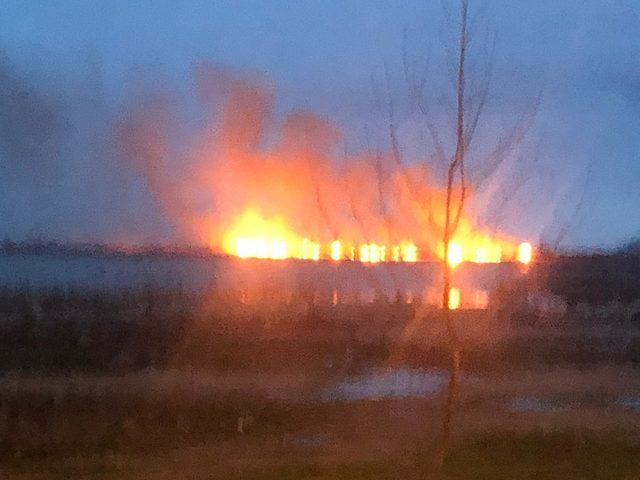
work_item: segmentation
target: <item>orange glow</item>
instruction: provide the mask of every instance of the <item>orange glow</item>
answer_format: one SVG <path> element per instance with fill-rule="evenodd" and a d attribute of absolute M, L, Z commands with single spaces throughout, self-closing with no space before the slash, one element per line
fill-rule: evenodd
<path fill-rule="evenodd" d="M 393 245 L 372 242 L 360 244 L 355 244 L 338 239 L 325 243 L 301 235 L 288 225 L 282 217 L 263 217 L 257 208 L 249 208 L 244 211 L 224 234 L 222 244 L 225 252 L 242 258 L 253 258 L 279 260 L 293 258 L 315 261 L 326 259 L 337 261 L 347 258 L 367 263 L 396 262 L 415 262 L 421 260 L 429 260 L 434 257 L 420 258 L 418 248 L 415 243 L 408 241 Z M 496 263 L 503 261 L 505 251 L 507 260 L 516 260 L 526 265 L 532 261 L 533 249 L 530 243 L 512 244 L 475 234 L 468 237 L 458 237 L 449 243 L 448 262 L 454 268 L 463 262 Z M 441 259 L 443 249 L 441 245 L 437 251 Z"/>
<path fill-rule="evenodd" d="M 449 292 L 449 298 L 448 305 L 450 310 L 454 310 L 460 308 L 461 302 L 461 297 L 460 290 L 456 288 L 451 288 Z"/>
<path fill-rule="evenodd" d="M 533 252 L 532 246 L 529 242 L 524 242 L 519 245 L 517 251 L 517 260 L 521 263 L 527 265 L 532 262 Z"/>
<path fill-rule="evenodd" d="M 117 129 L 118 144 L 143 176 L 146 184 L 179 230 L 179 238 L 192 238 L 194 244 L 208 245 L 214 251 L 244 258 L 322 260 L 348 260 L 375 263 L 390 262 L 445 261 L 454 267 L 463 262 L 486 262 L 518 261 L 528 265 L 536 255 L 530 244 L 522 243 L 489 229 L 483 229 L 471 209 L 465 209 L 457 217 L 446 259 L 442 240 L 447 220 L 447 196 L 457 198 L 460 192 L 447 192 L 438 173 L 422 162 L 410 162 L 403 166 L 395 165 L 389 151 L 356 152 L 339 159 L 335 156 L 344 134 L 330 121 L 308 112 L 295 112 L 277 119 L 272 117 L 274 108 L 271 88 L 256 76 L 223 69 L 205 62 L 195 68 L 197 89 L 208 99 L 204 105 L 215 123 L 202 125 L 201 131 L 189 132 L 186 138 L 172 137 L 177 132 L 188 129 L 154 128 L 177 113 L 155 108 L 152 102 L 143 102 L 127 114 Z M 173 158 L 180 158 L 185 168 L 173 168 Z M 467 188 L 464 195 L 473 199 L 473 188 Z"/>
<path fill-rule="evenodd" d="M 402 261 L 409 262 L 416 262 L 418 258 L 418 250 L 416 246 L 412 243 L 404 243 L 401 247 L 402 257 Z"/>
<path fill-rule="evenodd" d="M 489 302 L 489 296 L 487 290 L 475 290 L 473 293 L 473 307 L 477 309 L 487 309 Z"/>
<path fill-rule="evenodd" d="M 369 247 L 368 243 L 363 245 L 361 245 L 359 249 L 359 253 L 358 257 L 361 262 L 370 262 Z"/>
<path fill-rule="evenodd" d="M 458 265 L 463 261 L 463 250 L 461 245 L 457 242 L 451 241 L 449 244 L 447 260 L 451 267 L 455 268 Z"/>
<path fill-rule="evenodd" d="M 330 255 L 332 260 L 337 261 L 341 260 L 342 256 L 341 255 L 342 249 L 340 240 L 336 240 L 331 243 L 331 251 Z"/>
<path fill-rule="evenodd" d="M 305 238 L 302 243 L 302 255 L 299 257 L 305 260 L 309 260 L 318 261 L 320 258 L 320 244 L 316 242 L 311 241 Z"/>
<path fill-rule="evenodd" d="M 295 244 L 296 238 L 295 234 L 288 229 L 282 220 L 276 218 L 268 220 L 263 219 L 255 210 L 250 209 L 245 211 L 232 228 L 227 232 L 223 241 L 226 251 L 243 258 L 285 259 L 292 256 L 291 245 Z"/>
<path fill-rule="evenodd" d="M 477 263 L 497 263 L 501 262 L 502 258 L 502 248 L 498 245 L 492 244 L 494 245 L 483 245 L 476 247 L 475 252 L 475 257 L 473 261 Z"/>

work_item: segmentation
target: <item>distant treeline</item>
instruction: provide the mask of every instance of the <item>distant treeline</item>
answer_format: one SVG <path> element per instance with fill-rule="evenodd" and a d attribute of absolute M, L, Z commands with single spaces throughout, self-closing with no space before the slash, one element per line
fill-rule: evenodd
<path fill-rule="evenodd" d="M 50 240 L 31 239 L 20 241 L 14 241 L 10 239 L 4 239 L 0 244 L 0 255 L 35 255 L 70 256 L 123 257 L 121 256 L 134 257 L 140 256 L 157 257 L 176 256 L 205 258 L 213 255 L 212 249 L 200 246 L 173 246 L 149 244 L 137 246 L 133 246 L 113 244 L 109 245 L 94 243 L 73 243 Z"/>
<path fill-rule="evenodd" d="M 627 252 L 623 251 L 606 254 L 602 254 L 567 256 L 554 256 L 542 261 L 534 267 L 536 281 L 541 287 L 562 298 L 571 306 L 584 303 L 594 306 L 603 305 L 613 302 L 628 303 L 640 301 L 640 252 Z"/>
<path fill-rule="evenodd" d="M 597 306 L 615 302 L 631 303 L 640 300 L 640 248 L 635 244 L 610 252 L 591 254 L 559 255 L 549 252 L 540 252 L 526 282 L 532 285 L 535 281 L 537 289 L 549 292 L 562 298 L 571 306 L 581 303 Z M 6 238 L 0 245 L 0 255 L 43 255 L 65 257 L 174 257 L 209 258 L 216 255 L 211 249 L 200 246 L 175 246 L 153 245 L 134 246 L 81 243 L 72 243 L 34 239 L 16 242 Z"/>

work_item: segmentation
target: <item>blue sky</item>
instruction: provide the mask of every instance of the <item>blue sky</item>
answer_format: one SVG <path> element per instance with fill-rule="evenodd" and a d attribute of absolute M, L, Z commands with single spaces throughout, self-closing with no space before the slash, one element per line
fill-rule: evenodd
<path fill-rule="evenodd" d="M 430 57 L 429 87 L 436 97 L 447 92 L 446 48 L 449 44 L 447 15 L 456 16 L 456 2 L 439 1 L 179 1 L 3 1 L 0 5 L 0 50 L 4 55 L 3 64 L 17 82 L 24 81 L 64 111 L 59 131 L 73 130 L 73 146 L 66 142 L 55 151 L 30 155 L 41 159 L 19 163 L 0 148 L 0 161 L 6 164 L 0 175 L 7 188 L 0 195 L 0 236 L 44 235 L 57 238 L 98 239 L 153 210 L 152 202 L 141 193 L 128 193 L 128 201 L 137 200 L 138 214 L 117 198 L 122 165 L 109 158 L 107 129 L 127 100 L 127 91 L 136 71 L 157 72 L 158 81 L 179 91 L 188 111 L 193 87 L 191 76 L 193 64 L 204 59 L 242 70 L 264 72 L 276 88 L 278 113 L 304 107 L 336 120 L 353 149 L 362 144 L 364 126 L 371 126 L 377 144 L 384 148 L 386 137 L 375 128 L 384 120 L 374 98 L 371 78 L 380 83 L 386 70 L 390 74 L 392 94 L 397 98 L 400 130 L 409 151 L 420 149 L 413 143 L 417 118 L 404 106 L 401 57 L 404 34 L 409 56 L 417 64 Z M 486 39 L 485 28 L 496 33 L 495 71 L 486 130 L 479 142 L 484 146 L 527 107 L 540 89 L 544 99 L 514 168 L 532 169 L 532 178 L 505 220 L 519 233 L 552 241 L 566 225 L 565 246 L 610 247 L 640 234 L 640 135 L 640 5 L 632 1 L 547 1 L 471 0 L 472 13 L 480 13 L 474 27 L 478 56 Z M 10 102 L 5 102 L 4 125 L 13 123 Z M 31 181 L 29 175 L 49 177 Z M 584 196 L 581 209 L 573 207 Z"/>

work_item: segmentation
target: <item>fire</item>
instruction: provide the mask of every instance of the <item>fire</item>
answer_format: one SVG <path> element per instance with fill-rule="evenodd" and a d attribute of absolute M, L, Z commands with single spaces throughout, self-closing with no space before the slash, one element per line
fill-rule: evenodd
<path fill-rule="evenodd" d="M 255 207 L 244 211 L 226 232 L 224 236 L 223 247 L 226 253 L 243 258 L 253 258 L 279 260 L 291 258 L 314 261 L 324 260 L 341 261 L 347 258 L 365 263 L 398 262 L 415 262 L 419 260 L 428 260 L 430 256 L 420 257 L 418 248 L 415 243 L 408 241 L 390 245 L 373 242 L 357 244 L 337 239 L 327 244 L 302 236 L 289 227 L 284 219 L 280 217 L 264 218 Z M 453 269 L 463 262 L 484 263 L 498 263 L 503 261 L 505 253 L 511 252 L 507 258 L 528 265 L 533 259 L 533 246 L 525 241 L 516 246 L 482 237 L 474 237 L 470 239 L 455 239 L 450 242 L 447 259 Z M 442 257 L 443 246 L 438 253 Z"/>
<path fill-rule="evenodd" d="M 320 258 L 320 244 L 316 242 L 311 241 L 305 237 L 302 242 L 302 254 L 296 257 L 306 260 L 311 260 L 318 261 Z"/>
<path fill-rule="evenodd" d="M 280 260 L 295 256 L 294 247 L 299 241 L 298 236 L 288 228 L 283 220 L 279 218 L 265 219 L 255 210 L 247 209 L 240 217 L 231 229 L 226 234 L 223 242 L 225 251 L 241 258 L 256 258 Z"/>
<path fill-rule="evenodd" d="M 400 255 L 401 253 L 400 260 L 407 262 L 416 262 L 418 257 L 417 254 L 418 253 L 417 248 L 415 244 L 408 242 L 404 242 L 400 247 Z"/>
<path fill-rule="evenodd" d="M 342 249 L 340 240 L 336 240 L 332 242 L 331 247 L 331 259 L 335 261 L 339 261 L 342 257 L 342 253 L 341 255 Z"/>
<path fill-rule="evenodd" d="M 509 260 L 516 260 L 522 263 L 529 263 L 522 261 L 526 258 L 524 250 L 520 256 L 520 250 L 513 246 L 513 244 L 476 235 L 476 236 L 466 239 L 455 239 L 450 242 L 447 260 L 450 266 L 454 268 L 463 262 L 482 263 L 501 263 L 505 258 Z M 441 245 L 439 249 L 439 255 L 442 259 L 444 249 Z"/>
<path fill-rule="evenodd" d="M 527 242 L 523 242 L 518 246 L 517 255 L 517 259 L 521 264 L 527 265 L 531 263 L 533 256 L 533 249 L 531 244 Z"/>
<path fill-rule="evenodd" d="M 286 241 L 278 240 L 269 240 L 262 238 L 246 238 L 242 237 L 237 239 L 236 250 L 237 257 L 246 258 L 259 258 L 282 259 L 287 258 L 287 245 Z"/>
<path fill-rule="evenodd" d="M 386 246 L 373 243 L 368 244 L 360 245 L 359 250 L 359 260 L 363 262 L 377 263 L 386 261 Z"/>
<path fill-rule="evenodd" d="M 281 119 L 274 118 L 271 91 L 255 78 L 204 63 L 197 68 L 197 83 L 215 124 L 207 125 L 184 141 L 173 141 L 174 129 L 159 112 L 165 113 L 165 107 L 144 102 L 128 115 L 118 130 L 123 150 L 133 160 L 165 211 L 184 233 L 218 251 L 239 257 L 279 260 L 293 258 L 311 261 L 358 261 L 367 263 L 406 262 L 445 260 L 454 268 L 465 262 L 490 263 L 516 260 L 524 264 L 532 263 L 534 252 L 530 243 L 519 243 L 490 231 L 482 231 L 466 211 L 458 217 L 446 258 L 441 240 L 445 225 L 447 193 L 425 161 L 408 161 L 400 167 L 392 152 L 356 152 L 339 159 L 335 157 L 343 136 L 331 122 L 307 112 L 294 112 Z M 185 168 L 175 169 L 175 158 L 185 161 Z M 472 200 L 474 192 L 468 187 L 465 195 Z"/>
<path fill-rule="evenodd" d="M 449 244 L 447 260 L 449 264 L 453 267 L 455 267 L 463 261 L 463 250 L 461 245 L 455 241 L 451 241 Z"/>

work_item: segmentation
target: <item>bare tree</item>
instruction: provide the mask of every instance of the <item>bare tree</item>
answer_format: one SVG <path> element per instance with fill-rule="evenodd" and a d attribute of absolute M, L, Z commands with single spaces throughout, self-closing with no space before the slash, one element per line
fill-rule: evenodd
<path fill-rule="evenodd" d="M 535 119 L 542 97 L 542 89 L 534 98 L 530 107 L 524 109 L 508 128 L 503 129 L 492 148 L 485 153 L 480 153 L 469 170 L 467 159 L 474 139 L 483 122 L 483 114 L 489 100 L 489 93 L 493 75 L 493 63 L 495 48 L 495 36 L 489 35 L 481 68 L 467 76 L 467 62 L 473 33 L 477 28 L 479 16 L 470 17 L 469 0 L 459 0 L 459 19 L 456 28 L 455 53 L 451 51 L 451 75 L 455 101 L 445 107 L 453 112 L 452 137 L 443 134 L 425 93 L 431 57 L 428 50 L 426 60 L 421 67 L 409 60 L 407 33 L 405 29 L 403 37 L 401 58 L 410 106 L 421 115 L 430 143 L 430 150 L 426 156 L 431 165 L 444 170 L 446 183 L 444 221 L 435 217 L 431 196 L 422 195 L 421 186 L 411 175 L 405 160 L 398 129 L 397 111 L 391 90 L 389 73 L 385 66 L 384 87 L 380 87 L 372 76 L 373 94 L 386 116 L 390 147 L 390 161 L 394 164 L 415 207 L 425 221 L 423 226 L 440 236 L 442 244 L 442 314 L 450 356 L 450 374 L 445 394 L 439 446 L 435 452 L 433 466 L 439 471 L 449 448 L 457 402 L 462 351 L 450 302 L 453 268 L 449 261 L 451 241 L 455 238 L 467 201 L 470 187 L 478 189 L 491 180 L 506 160 L 524 140 Z M 529 179 L 530 171 L 518 173 L 509 186 L 491 206 L 494 213 L 502 212 Z M 414 321 L 419 321 L 425 311 L 418 309 Z M 379 101 L 386 86 L 386 102 Z M 448 138 L 453 138 L 451 147 L 447 148 Z"/>
<path fill-rule="evenodd" d="M 473 84 L 471 93 L 467 76 L 467 60 L 471 38 L 470 29 L 477 19 L 469 19 L 469 0 L 460 0 L 460 5 L 455 58 L 452 71 L 455 94 L 455 104 L 451 106 L 454 111 L 454 148 L 448 153 L 437 123 L 434 119 L 429 104 L 425 98 L 427 66 L 418 75 L 408 59 L 406 33 L 404 38 L 402 60 L 411 103 L 416 106 L 423 118 L 432 143 L 433 153 L 438 164 L 446 169 L 446 196 L 444 225 L 441 225 L 443 250 L 442 262 L 442 314 L 447 336 L 450 355 L 450 375 L 445 397 L 440 440 L 434 460 L 435 467 L 440 470 L 448 449 L 454 423 L 454 414 L 458 396 L 461 354 L 461 348 L 451 309 L 450 297 L 453 271 L 449 259 L 450 246 L 458 228 L 467 199 L 469 182 L 478 187 L 493 175 L 514 148 L 522 142 L 532 124 L 541 100 L 541 94 L 538 94 L 531 109 L 526 109 L 510 128 L 498 140 L 496 145 L 486 158 L 482 158 L 471 179 L 467 174 L 467 154 L 477 130 L 487 103 L 493 71 L 494 38 L 489 42 L 484 69 L 478 82 Z M 389 132 L 394 156 L 400 158 L 400 150 L 392 108 L 389 108 Z M 524 177 L 520 177 L 520 183 L 524 183 Z"/>
<path fill-rule="evenodd" d="M 466 198 L 466 187 L 464 174 L 466 141 L 465 136 L 465 64 L 468 41 L 467 29 L 468 1 L 462 0 L 459 39 L 459 52 L 457 66 L 456 97 L 456 141 L 455 152 L 448 165 L 447 176 L 445 214 L 445 223 L 443 229 L 443 259 L 442 263 L 443 279 L 442 305 L 449 343 L 451 359 L 450 370 L 450 379 L 448 384 L 445 408 L 442 426 L 441 441 L 435 461 L 437 467 L 441 467 L 449 444 L 452 428 L 453 414 L 457 396 L 461 352 L 458 338 L 451 314 L 450 296 L 452 267 L 448 260 L 451 237 L 456 231 Z M 454 182 L 458 176 L 460 184 L 460 194 L 458 199 L 453 198 Z"/>

